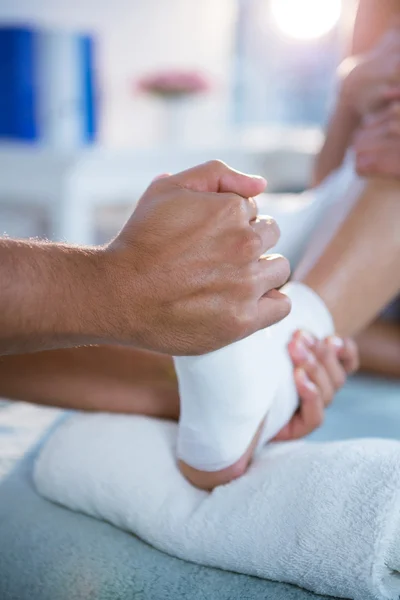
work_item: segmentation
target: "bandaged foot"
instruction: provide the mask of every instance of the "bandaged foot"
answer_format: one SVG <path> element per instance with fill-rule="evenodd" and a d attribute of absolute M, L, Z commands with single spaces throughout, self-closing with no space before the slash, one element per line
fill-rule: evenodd
<path fill-rule="evenodd" d="M 288 283 L 283 290 L 292 300 L 292 312 L 284 320 L 269 328 L 258 332 L 247 338 L 215 352 L 195 357 L 178 357 L 174 359 L 179 383 L 181 406 L 177 454 L 182 462 L 199 471 L 216 472 L 235 464 L 246 452 L 264 421 L 257 445 L 257 450 L 274 437 L 289 421 L 298 407 L 298 397 L 293 376 L 293 366 L 287 350 L 287 346 L 294 332 L 303 328 L 321 339 L 333 334 L 333 319 L 319 297 L 309 288 L 299 283 Z"/>

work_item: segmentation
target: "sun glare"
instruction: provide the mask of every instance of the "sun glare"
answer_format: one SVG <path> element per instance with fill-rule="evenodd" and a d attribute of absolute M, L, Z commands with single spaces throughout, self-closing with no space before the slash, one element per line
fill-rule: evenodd
<path fill-rule="evenodd" d="M 342 5 L 342 0 L 270 0 L 270 8 L 273 19 L 277 27 L 286 36 L 300 40 L 312 40 L 323 36 L 333 29 L 339 21 L 341 15 Z"/>

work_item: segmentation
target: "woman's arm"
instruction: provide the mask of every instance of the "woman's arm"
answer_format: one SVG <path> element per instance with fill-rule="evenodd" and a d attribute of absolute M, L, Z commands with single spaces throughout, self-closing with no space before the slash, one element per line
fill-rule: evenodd
<path fill-rule="evenodd" d="M 355 97 L 359 94 L 363 94 L 360 78 L 351 73 L 351 64 L 348 59 L 345 69 L 349 72 L 343 79 L 340 87 L 338 99 L 328 124 L 325 141 L 315 163 L 312 180 L 313 185 L 317 185 L 342 163 L 345 153 L 360 122 L 360 114 L 356 107 Z M 400 8 L 397 0 L 385 0 L 385 2 L 376 2 L 376 0 L 361 0 L 356 19 L 351 47 L 350 56 L 355 57 L 367 54 L 378 42 L 382 36 L 393 24 L 393 17 L 398 13 Z M 372 87 L 377 88 L 371 83 Z"/>

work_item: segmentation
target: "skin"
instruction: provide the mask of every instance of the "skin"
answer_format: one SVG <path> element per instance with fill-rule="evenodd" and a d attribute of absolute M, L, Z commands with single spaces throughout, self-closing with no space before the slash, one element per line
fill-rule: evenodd
<path fill-rule="evenodd" d="M 333 318 L 336 330 L 340 336 L 352 336 L 362 331 L 391 300 L 400 293 L 400 238 L 398 226 L 400 219 L 400 181 L 389 179 L 385 180 L 368 180 L 353 208 L 338 230 L 331 235 L 327 224 L 326 238 L 319 249 L 313 247 L 312 261 L 307 252 L 293 276 L 294 280 L 301 281 L 315 291 L 325 303 Z M 240 460 L 226 469 L 212 473 L 200 471 L 180 462 L 182 473 L 195 485 L 203 489 L 212 489 L 218 485 L 224 484 L 243 475 L 250 464 L 260 431 L 260 428 L 256 433 L 251 444 Z M 315 354 L 321 363 L 327 365 L 316 347 Z M 325 360 L 332 361 L 332 354 L 327 353 Z M 381 210 L 375 209 L 378 196 Z M 313 362 L 307 361 L 306 364 L 309 370 Z"/>
<path fill-rule="evenodd" d="M 357 341 L 363 371 L 372 371 L 381 376 L 387 377 L 400 378 L 400 324 L 394 324 L 381 320 L 372 324 L 370 328 L 358 336 Z"/>
<path fill-rule="evenodd" d="M 22 355 L 8 355 L 0 358 L 0 396 L 38 404 L 58 406 L 62 408 L 144 415 L 179 420 L 179 398 L 177 381 L 171 357 L 161 354 L 120 346 L 99 346 L 54 350 Z M 358 363 L 357 349 L 353 341 L 333 338 L 321 343 L 305 332 L 295 332 L 289 348 L 294 368 L 294 375 L 301 403 L 299 410 L 290 422 L 278 436 L 279 440 L 294 439 L 306 435 L 322 422 L 325 407 L 330 404 L 337 389 L 344 383 L 347 374 L 354 370 Z"/>
<path fill-rule="evenodd" d="M 363 177 L 400 179 L 400 133 L 400 33 L 399 4 L 397 0 L 386 0 L 380 3 L 373 0 L 361 0 L 356 20 L 351 50 L 352 59 L 346 61 L 340 70 L 342 81 L 337 102 L 329 123 L 325 142 L 315 163 L 313 183 L 318 184 L 330 173 L 340 165 L 349 146 L 354 145 L 357 172 Z M 390 325 L 379 319 L 356 337 L 361 349 L 361 369 L 396 377 L 399 373 L 400 366 L 398 345 L 399 341 L 399 328 L 394 324 Z M 377 203 L 380 198 L 378 186 L 374 186 L 377 191 Z M 382 361 L 383 354 L 387 360 Z"/>
<path fill-rule="evenodd" d="M 179 175 L 159 178 L 146 192 L 133 216 L 113 243 L 101 249 L 74 248 L 63 245 L 0 240 L 0 279 L 4 283 L 0 301 L 0 395 L 14 399 L 79 409 L 134 413 L 169 418 L 179 418 L 179 402 L 171 358 L 162 355 L 105 343 L 116 341 L 176 352 L 199 352 L 213 349 L 285 317 L 290 308 L 288 299 L 275 290 L 285 282 L 289 274 L 287 261 L 280 256 L 258 257 L 277 242 L 279 231 L 273 220 L 256 222 L 255 204 L 244 197 L 256 195 L 264 189 L 266 181 L 235 172 L 219 162 L 212 162 Z M 295 420 L 308 430 L 308 414 L 314 419 L 314 403 L 319 404 L 326 395 L 303 373 L 300 386 L 311 399 Z M 103 346 L 48 350 L 54 348 L 95 342 Z"/>
<path fill-rule="evenodd" d="M 400 100 L 400 75 L 399 71 L 400 51 L 400 32 L 399 5 L 397 0 L 386 0 L 380 3 L 373 0 L 360 0 L 349 57 L 341 66 L 339 73 L 341 80 L 338 98 L 329 122 L 324 143 L 314 165 L 313 185 L 317 185 L 342 163 L 346 150 L 351 144 L 354 133 L 362 124 L 363 118 L 369 113 L 379 109 L 394 100 Z"/>
<path fill-rule="evenodd" d="M 322 418 L 323 409 L 326 404 L 326 398 L 331 398 L 336 385 L 338 385 L 338 381 L 343 381 L 347 373 L 352 371 L 356 362 L 354 351 L 350 342 L 338 344 L 338 337 L 332 340 L 326 341 L 324 345 L 320 345 L 315 341 L 297 340 L 293 340 L 293 348 L 290 350 L 295 364 L 295 377 L 302 400 L 301 408 L 299 412 L 288 426 L 278 435 L 278 439 L 290 439 L 304 435 L 305 431 L 304 427 L 307 420 L 307 427 L 314 428 L 315 424 Z M 76 343 L 68 328 L 66 332 L 57 332 L 57 325 L 53 325 L 53 329 L 48 336 L 53 339 L 44 343 L 44 347 L 49 344 L 52 348 L 54 345 Z M 137 389 L 142 391 L 147 390 L 144 395 L 145 400 L 142 405 L 146 407 L 144 410 L 148 410 L 151 405 L 155 408 L 150 410 L 150 414 L 161 416 L 174 416 L 175 409 L 172 408 L 164 410 L 168 402 L 161 402 L 162 409 L 156 408 L 157 402 L 152 405 L 148 398 L 148 385 L 143 388 L 139 385 Z M 358 115 L 356 118 L 352 109 L 348 114 L 339 114 L 340 119 L 351 117 L 349 118 L 346 129 L 353 132 L 359 124 Z M 123 409 L 128 396 L 127 390 L 131 388 L 127 386 L 124 393 L 121 388 L 120 404 L 118 410 Z M 91 332 L 89 337 L 87 332 L 82 333 L 81 329 L 78 326 L 78 338 L 80 342 L 85 338 L 92 339 L 93 335 Z M 113 333 L 110 338 L 101 334 L 100 340 L 109 339 L 121 339 L 121 333 L 118 333 L 116 337 Z M 273 301 L 282 300 L 275 292 L 269 292 L 270 296 L 268 299 Z M 349 142 L 347 137 L 344 144 L 342 140 L 338 146 L 342 148 L 343 152 Z M 101 261 L 97 265 L 97 276 L 99 267 L 102 267 L 108 261 Z M 329 156 L 336 156 L 336 161 L 340 153 L 331 151 Z M 115 268 L 116 263 L 112 261 L 107 266 L 109 271 L 110 267 Z M 8 357 L 8 359 L 15 360 L 23 359 L 25 357 Z M 147 347 L 146 342 L 143 344 L 143 340 L 147 337 L 144 335 L 140 343 Z M 195 191 L 199 192 L 204 192 L 203 188 L 199 190 L 195 185 Z M 120 250 L 119 241 L 113 246 Z M 173 396 L 174 392 L 171 390 L 172 406 L 174 402 Z M 114 283 L 119 279 L 112 276 L 112 282 Z M 345 111 L 345 104 L 340 105 L 341 110 Z M 257 302 L 266 306 L 266 302 L 260 302 L 260 296 Z M 249 219 L 248 224 L 254 222 L 254 216 L 253 219 Z M 243 470 L 239 468 L 238 475 L 242 474 Z M 124 333 L 121 341 L 126 342 Z M 309 344 L 306 354 L 303 350 Z M 43 348 L 43 340 L 38 346 Z M 46 356 L 46 364 L 51 364 Z M 318 395 L 319 403 L 314 402 Z M 249 320 L 245 318 L 245 322 L 248 326 Z M 164 389 L 161 396 L 166 397 Z M 65 249 L 65 252 L 70 252 L 72 249 Z M 68 407 L 68 401 L 66 398 L 64 401 Z M 66 351 L 61 352 L 76 352 L 76 350 Z M 309 416 L 313 415 L 314 422 Z M 118 252 L 114 252 L 114 259 Z M 93 339 L 97 340 L 97 333 Z M 140 406 L 136 406 L 138 410 L 141 410 Z M 145 294 L 145 299 L 147 302 L 148 298 Z M 220 187 L 215 191 L 221 191 Z M 153 393 L 157 386 L 153 387 Z M 247 468 L 247 462 L 243 467 Z M 27 343 L 25 339 L 22 344 Z M 132 336 L 129 341 L 132 343 Z M 182 353 L 189 353 L 187 350 Z M 96 409 L 96 402 L 93 407 Z M 243 192 L 238 192 L 239 196 Z M 133 336 L 137 336 L 136 331 Z M 60 337 L 64 340 L 60 342 Z M 307 414 L 307 419 L 303 418 Z M 108 304 L 107 309 L 111 308 Z M 85 274 L 82 275 L 85 280 Z M 302 398 L 308 398 L 308 401 Z M 266 299 L 264 294 L 263 300 Z M 122 239 L 123 245 L 125 241 Z M 113 330 L 113 326 L 109 329 Z M 333 127 L 334 131 L 337 128 Z M 103 318 L 105 313 L 102 313 Z M 157 397 L 157 392 L 154 397 Z M 89 393 L 88 397 L 92 396 Z M 239 340 L 240 334 L 237 338 Z M 312 412 L 310 408 L 312 405 Z M 130 262 L 128 258 L 127 262 Z M 205 351 L 204 349 L 199 351 Z"/>
<path fill-rule="evenodd" d="M 100 411 L 113 413 L 142 414 L 164 418 L 178 419 L 179 413 L 179 401 L 177 383 L 171 357 L 165 355 L 122 346 L 106 346 L 63 349 L 30 354 L 5 356 L 0 359 L 0 396 L 32 403 L 89 411 Z"/>
<path fill-rule="evenodd" d="M 355 205 L 343 224 L 335 231 L 330 231 L 327 223 L 326 239 L 319 248 L 312 247 L 313 261 L 307 251 L 293 278 L 311 287 L 323 300 L 332 314 L 337 332 L 342 336 L 351 336 L 361 332 L 400 291 L 400 237 L 398 230 L 400 215 L 400 182 L 392 177 L 384 179 L 379 171 L 379 177 L 369 178 Z M 340 165 L 356 130 L 362 125 L 364 116 L 384 109 L 400 97 L 400 21 L 389 21 L 398 10 L 398 2 L 378 3 L 365 1 L 360 4 L 355 31 L 352 53 L 359 56 L 343 67 L 343 78 L 338 102 L 327 131 L 326 141 L 316 162 L 314 174 L 314 184 L 318 184 L 330 173 Z M 181 469 L 191 482 L 204 489 L 209 489 L 241 476 L 245 473 L 251 460 L 258 438 L 259 430 L 247 451 L 236 464 L 218 473 L 209 473 L 195 470 L 187 465 L 181 465 Z M 391 156 L 392 163 L 398 156 L 386 141 L 386 163 Z M 379 197 L 379 212 L 376 204 Z M 377 137 L 376 130 L 372 137 Z"/>
<path fill-rule="evenodd" d="M 289 423 L 279 432 L 274 441 L 288 441 L 304 437 L 322 424 L 325 410 L 332 401 L 335 394 L 345 382 L 348 375 L 354 372 L 358 367 L 358 349 L 352 340 L 343 340 L 334 336 L 320 342 L 306 332 L 296 332 L 289 346 L 289 350 L 294 366 L 294 376 L 298 392 L 301 399 L 300 408 Z M 247 450 L 237 462 L 227 468 L 218 471 L 212 472 L 198 470 L 183 462 L 179 461 L 179 466 L 182 473 L 194 486 L 209 491 L 220 485 L 226 484 L 244 475 L 249 467 L 263 427 L 262 422 Z"/>
<path fill-rule="evenodd" d="M 391 179 L 369 179 L 350 213 L 330 240 L 329 224 L 326 224 L 326 239 L 331 241 L 322 245 L 312 260 L 306 255 L 294 274 L 294 278 L 301 281 L 313 289 L 323 300 L 333 316 L 336 332 L 341 336 L 354 336 L 366 328 L 389 302 L 400 293 L 400 238 L 398 224 L 400 220 L 400 181 Z"/>
<path fill-rule="evenodd" d="M 248 199 L 265 190 L 265 180 L 236 172 L 219 161 L 213 161 L 182 173 L 158 180 L 152 183 L 141 199 L 134 213 L 115 240 L 105 247 L 89 249 L 47 243 L 23 242 L 6 239 L 0 240 L 0 355 L 90 344 L 120 343 L 170 354 L 196 354 L 219 348 L 282 319 L 290 310 L 290 301 L 277 291 L 288 278 L 290 270 L 287 260 L 277 255 L 260 258 L 278 241 L 279 229 L 272 219 L 258 221 L 255 203 Z"/>
<path fill-rule="evenodd" d="M 377 176 L 400 179 L 400 102 L 393 102 L 388 106 L 367 116 L 364 121 L 363 127 L 356 133 L 353 141 L 353 145 L 356 156 L 356 161 L 357 169 L 359 174 L 366 177 Z"/>

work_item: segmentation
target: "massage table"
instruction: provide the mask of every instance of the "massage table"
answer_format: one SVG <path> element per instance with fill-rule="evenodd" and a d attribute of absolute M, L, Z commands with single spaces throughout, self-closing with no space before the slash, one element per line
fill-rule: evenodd
<path fill-rule="evenodd" d="M 44 500 L 35 492 L 31 477 L 33 461 L 49 427 L 60 418 L 61 411 L 0 402 L 0 600 L 179 600 L 184 599 L 213 600 L 317 600 L 321 597 L 292 586 L 200 566 L 171 557 L 156 550 L 135 537 L 108 524 L 68 510 Z M 326 421 L 323 427 L 311 436 L 314 441 L 374 436 L 400 439 L 400 383 L 357 376 L 349 381 L 327 413 Z"/>

